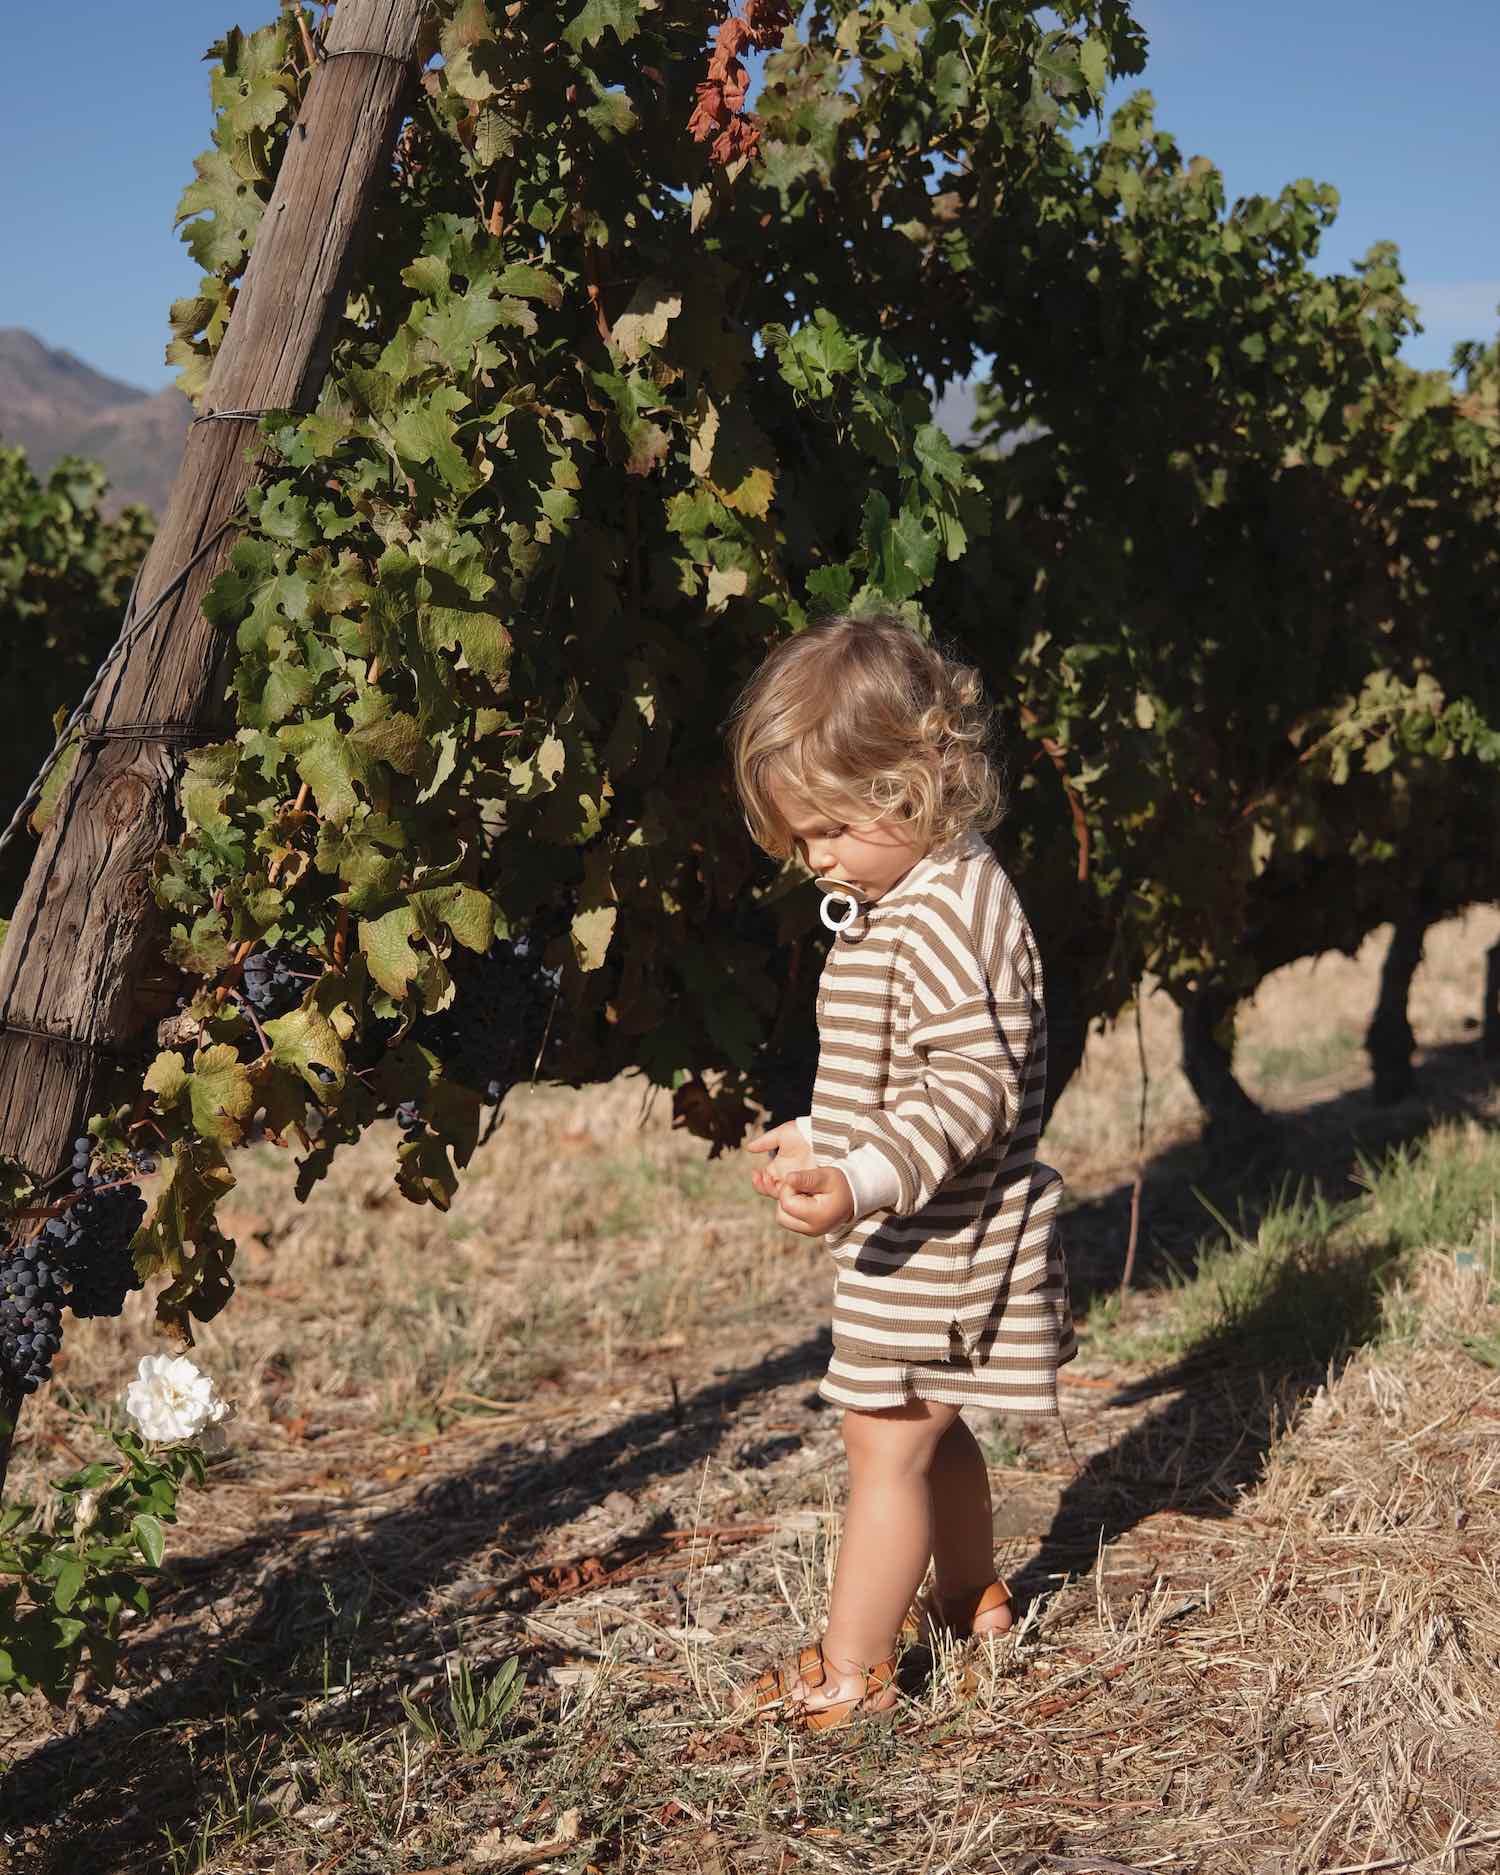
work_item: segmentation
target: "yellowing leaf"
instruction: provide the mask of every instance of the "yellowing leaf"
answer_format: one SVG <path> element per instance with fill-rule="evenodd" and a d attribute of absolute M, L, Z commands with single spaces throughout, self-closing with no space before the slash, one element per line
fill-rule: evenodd
<path fill-rule="evenodd" d="M 566 762 L 566 748 L 561 738 L 554 734 L 549 734 L 539 748 L 536 759 L 537 771 L 546 786 L 553 785 L 563 772 Z"/>
<path fill-rule="evenodd" d="M 750 470 L 732 490 L 719 489 L 726 505 L 757 519 L 765 519 L 774 491 L 774 480 L 768 469 L 758 467 Z"/>
<path fill-rule="evenodd" d="M 264 1024 L 272 1046 L 272 1057 L 278 1064 L 299 1069 L 312 1084 L 322 1087 L 343 1082 L 345 1058 L 338 1034 L 331 1020 L 310 1000 L 308 1005 Z"/>
<path fill-rule="evenodd" d="M 574 951 L 581 970 L 591 972 L 601 967 L 605 959 L 617 920 L 618 908 L 612 904 L 577 913 L 572 922 L 571 931 Z"/>
<path fill-rule="evenodd" d="M 704 397 L 702 401 L 702 412 L 692 438 L 689 454 L 690 467 L 694 475 L 703 478 L 709 477 L 719 426 L 719 413 L 712 401 Z"/>
<path fill-rule="evenodd" d="M 665 338 L 669 322 L 682 312 L 682 295 L 657 277 L 648 276 L 636 289 L 625 310 L 614 323 L 610 345 L 628 362 L 638 362 L 648 350 L 660 345 Z"/>
<path fill-rule="evenodd" d="M 207 1049 L 198 1058 L 188 1082 L 189 1101 L 193 1124 L 200 1136 L 223 1147 L 239 1143 L 253 1107 L 253 1091 L 248 1070 L 231 1044 L 218 1044 Z"/>
<path fill-rule="evenodd" d="M 709 611 L 717 611 L 725 609 L 731 597 L 743 596 L 748 588 L 748 574 L 744 568 L 732 568 L 728 569 L 712 568 L 708 572 L 706 605 Z"/>
<path fill-rule="evenodd" d="M 81 744 L 76 739 L 69 742 L 48 769 L 37 803 L 28 819 L 28 825 L 33 832 L 39 834 L 49 825 L 59 800 L 76 764 Z"/>
<path fill-rule="evenodd" d="M 775 453 L 771 443 L 740 401 L 729 405 L 716 422 L 708 474 L 713 487 L 728 507 L 758 518 L 764 518 L 774 491 Z"/>
<path fill-rule="evenodd" d="M 189 1077 L 188 1071 L 178 1052 L 167 1050 L 158 1055 L 144 1076 L 143 1083 L 146 1090 L 156 1095 L 159 1107 L 165 1110 L 175 1105 L 186 1087 Z"/>

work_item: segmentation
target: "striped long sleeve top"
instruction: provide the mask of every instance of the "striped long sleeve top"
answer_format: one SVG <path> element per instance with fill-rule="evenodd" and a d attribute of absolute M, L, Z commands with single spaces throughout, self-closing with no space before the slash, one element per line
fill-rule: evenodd
<path fill-rule="evenodd" d="M 820 1048 L 810 1127 L 817 1162 L 844 1170 L 855 1196 L 856 1220 L 826 1239 L 836 1265 L 834 1345 L 891 1360 L 948 1360 L 1011 1370 L 1018 1403 L 1034 1410 L 1055 1399 L 1055 1369 L 1075 1351 L 1056 1222 L 1062 1179 L 1036 1158 L 1046 1073 L 1046 1031 L 1040 959 L 1015 889 L 983 839 L 970 834 L 930 854 L 834 937 L 820 980 L 817 1003 Z"/>

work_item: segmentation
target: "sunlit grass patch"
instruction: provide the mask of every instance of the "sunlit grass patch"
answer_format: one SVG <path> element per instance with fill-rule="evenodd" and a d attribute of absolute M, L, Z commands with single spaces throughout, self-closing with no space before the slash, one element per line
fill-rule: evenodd
<path fill-rule="evenodd" d="M 1417 1143 L 1395 1148 L 1378 1162 L 1360 1161 L 1359 1180 L 1368 1191 L 1370 1213 L 1403 1249 L 1438 1247 L 1467 1249 L 1482 1226 L 1489 1225 L 1486 1239 L 1492 1272 L 1498 1273 L 1493 1257 L 1500 1206 L 1500 1130 L 1475 1123 L 1451 1123 L 1434 1130 Z"/>
<path fill-rule="evenodd" d="M 1169 1266 L 1166 1288 L 1146 1296 L 1107 1292 L 1095 1300 L 1085 1321 L 1089 1357 L 1143 1364 L 1213 1357 L 1240 1364 L 1263 1363 L 1293 1368 L 1324 1363 L 1371 1339 L 1403 1331 L 1398 1285 L 1414 1254 L 1439 1246 L 1466 1250 L 1488 1221 L 1483 1258 L 1491 1277 L 1500 1276 L 1495 1221 L 1500 1212 L 1500 1131 L 1473 1124 L 1439 1128 L 1415 1145 L 1394 1148 L 1380 1160 L 1360 1160 L 1361 1197 L 1340 1204 L 1305 1186 L 1285 1186 L 1254 1221 L 1230 1219 L 1202 1200 L 1219 1229 L 1204 1238 L 1191 1266 Z"/>

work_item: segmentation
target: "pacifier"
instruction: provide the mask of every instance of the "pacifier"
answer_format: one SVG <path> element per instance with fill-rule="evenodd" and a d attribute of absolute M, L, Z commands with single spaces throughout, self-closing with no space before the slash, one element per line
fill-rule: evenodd
<path fill-rule="evenodd" d="M 859 917 L 861 909 L 859 901 L 851 892 L 834 890 L 824 894 L 820 904 L 820 917 L 826 928 L 836 935 L 847 929 Z"/>

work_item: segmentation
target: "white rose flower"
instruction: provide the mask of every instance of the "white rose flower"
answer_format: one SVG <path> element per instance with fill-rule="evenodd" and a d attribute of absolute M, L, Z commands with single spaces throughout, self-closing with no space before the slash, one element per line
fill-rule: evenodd
<path fill-rule="evenodd" d="M 129 1384 L 124 1405 L 145 1439 L 158 1443 L 173 1443 L 194 1438 L 205 1428 L 221 1421 L 229 1409 L 217 1394 L 212 1381 L 185 1356 L 144 1356 L 139 1363 L 138 1378 Z"/>

